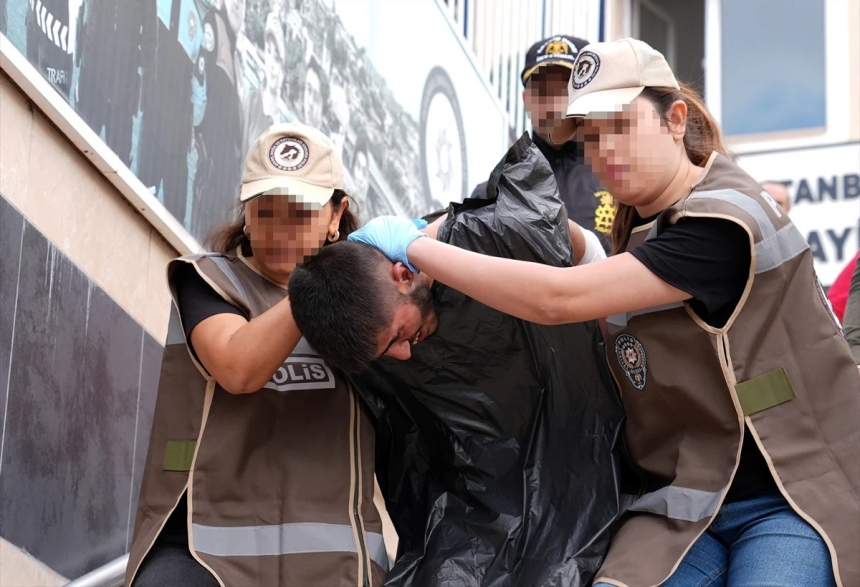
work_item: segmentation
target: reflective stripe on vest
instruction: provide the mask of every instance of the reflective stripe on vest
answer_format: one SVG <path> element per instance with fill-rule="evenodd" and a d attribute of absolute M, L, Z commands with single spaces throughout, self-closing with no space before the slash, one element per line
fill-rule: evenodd
<path fill-rule="evenodd" d="M 756 274 L 760 274 L 778 267 L 796 257 L 809 248 L 808 243 L 792 222 L 783 227 L 770 239 L 759 243 L 755 245 L 757 259 L 756 264 Z"/>
<path fill-rule="evenodd" d="M 695 522 L 711 517 L 716 511 L 723 492 L 712 492 L 677 486 L 667 486 L 653 492 L 646 494 L 634 502 L 628 509 L 634 511 L 646 512 L 661 515 L 673 519 Z"/>
<path fill-rule="evenodd" d="M 339 552 L 358 553 L 352 526 L 348 525 L 317 523 L 290 523 L 279 525 L 232 527 L 217 527 L 192 524 L 193 546 L 195 551 L 215 556 L 273 556 L 293 554 Z M 373 532 L 365 532 L 371 559 L 388 572 L 388 557 L 382 534 Z"/>
<path fill-rule="evenodd" d="M 714 199 L 726 202 L 738 207 L 750 215 L 756 220 L 762 235 L 762 241 L 755 244 L 756 258 L 756 275 L 776 268 L 796 257 L 810 247 L 792 222 L 777 231 L 761 204 L 755 199 L 734 190 L 713 190 L 715 191 L 696 192 L 689 196 L 688 200 Z"/>

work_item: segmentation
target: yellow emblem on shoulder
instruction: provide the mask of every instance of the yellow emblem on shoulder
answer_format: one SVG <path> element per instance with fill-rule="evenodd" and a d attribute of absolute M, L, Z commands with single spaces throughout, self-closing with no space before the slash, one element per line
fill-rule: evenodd
<path fill-rule="evenodd" d="M 616 211 L 614 203 L 614 199 L 610 193 L 604 189 L 595 193 L 594 196 L 600 199 L 600 203 L 595 212 L 595 229 L 600 232 L 607 234 L 611 232 L 612 224 L 614 220 Z"/>

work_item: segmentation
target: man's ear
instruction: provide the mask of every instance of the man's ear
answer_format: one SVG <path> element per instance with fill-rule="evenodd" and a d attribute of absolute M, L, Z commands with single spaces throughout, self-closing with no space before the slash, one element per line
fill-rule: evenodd
<path fill-rule="evenodd" d="M 391 276 L 394 283 L 398 290 L 402 294 L 408 294 L 412 289 L 414 283 L 415 275 L 408 267 L 401 262 L 396 262 L 391 264 Z"/>

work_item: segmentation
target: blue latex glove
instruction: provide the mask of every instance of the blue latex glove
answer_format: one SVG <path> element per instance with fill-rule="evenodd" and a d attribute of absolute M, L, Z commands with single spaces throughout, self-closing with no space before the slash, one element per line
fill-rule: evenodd
<path fill-rule="evenodd" d="M 365 243 L 378 249 L 393 262 L 401 262 L 405 265 L 415 274 L 420 272 L 410 264 L 407 258 L 406 249 L 415 239 L 428 236 L 418 231 L 420 226 L 422 228 L 428 226 L 425 220 L 413 220 L 392 216 L 382 216 L 369 221 L 366 225 L 349 235 L 347 240 Z"/>

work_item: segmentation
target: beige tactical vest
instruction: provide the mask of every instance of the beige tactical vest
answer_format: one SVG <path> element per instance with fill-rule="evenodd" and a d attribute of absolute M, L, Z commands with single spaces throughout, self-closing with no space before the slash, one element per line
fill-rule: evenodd
<path fill-rule="evenodd" d="M 691 546 L 707 528 L 719 510 L 737 467 L 746 425 L 765 458 L 778 487 L 790 506 L 822 536 L 829 549 L 838 586 L 860 587 L 860 374 L 815 276 L 811 253 L 805 240 L 786 215 L 753 179 L 724 157 L 715 153 L 689 196 L 663 212 L 654 223 L 635 229 L 631 237 L 628 252 L 684 217 L 717 217 L 739 223 L 749 234 L 753 260 L 743 297 L 724 328 L 709 327 L 685 304 L 678 303 L 608 317 L 607 357 L 622 394 L 627 416 L 626 432 L 630 453 L 648 480 L 648 491 L 628 509 L 595 581 L 618 586 L 643 587 L 659 585 L 673 573 Z"/>
<path fill-rule="evenodd" d="M 303 339 L 263 389 L 251 394 L 235 395 L 225 391 L 190 354 L 177 310 L 176 289 L 171 277 L 180 263 L 190 263 L 217 293 L 253 319 L 286 297 L 286 290 L 263 277 L 241 257 L 214 255 L 190 255 L 172 261 L 167 269 L 173 302 L 149 449 L 141 490 L 126 581 L 130 585 L 140 565 L 183 494 L 187 489 L 189 547 L 193 556 L 225 586 L 375 586 L 383 584 L 388 565 L 380 518 L 373 501 L 374 479 L 374 430 L 351 387 L 332 372 Z"/>

